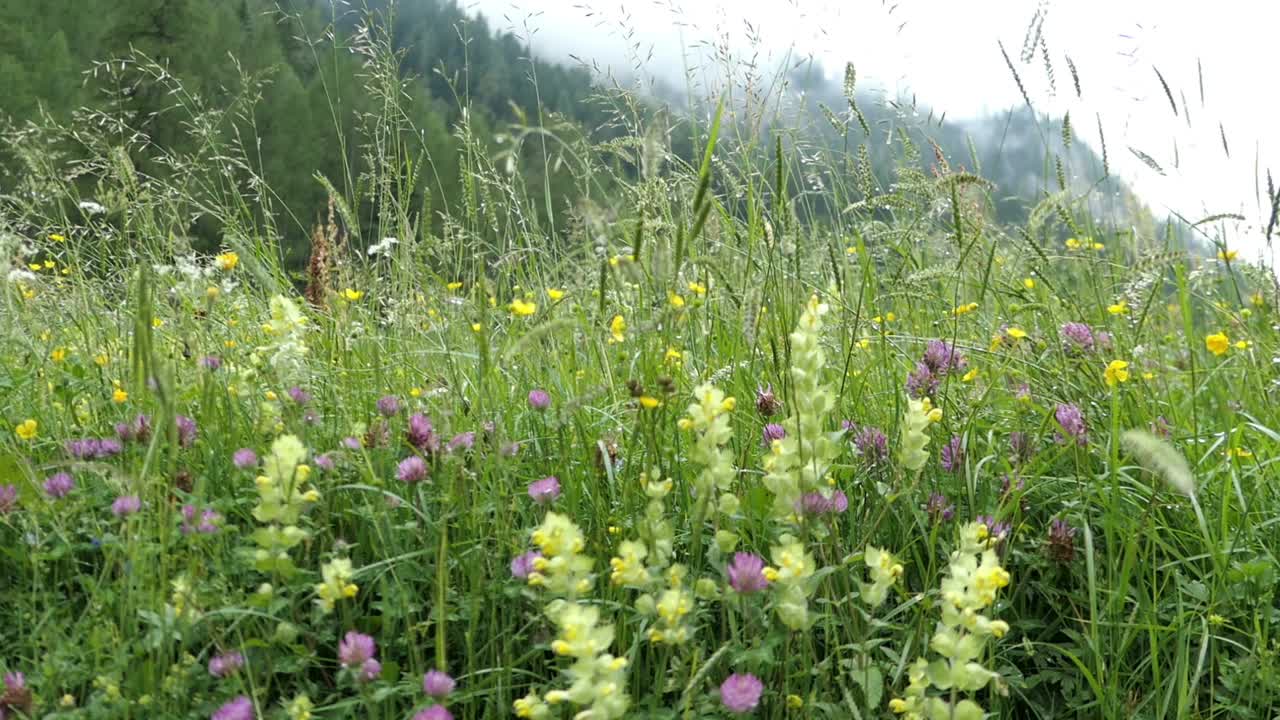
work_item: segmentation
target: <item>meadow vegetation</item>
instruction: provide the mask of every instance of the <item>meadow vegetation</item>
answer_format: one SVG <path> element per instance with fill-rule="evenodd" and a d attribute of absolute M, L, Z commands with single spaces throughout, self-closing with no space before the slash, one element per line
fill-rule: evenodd
<path fill-rule="evenodd" d="M 1116 209 L 1105 166 L 1074 167 L 1070 121 L 1047 122 L 1039 154 L 1050 171 L 1010 223 L 1008 193 L 928 139 L 928 122 L 868 127 L 848 69 L 844 104 L 782 128 L 770 97 L 734 91 L 678 116 L 614 87 L 594 95 L 611 128 L 603 139 L 525 119 L 500 141 L 477 137 L 465 93 L 457 97 L 447 146 L 418 131 L 396 45 L 371 22 L 360 35 L 358 78 L 378 99 L 357 124 L 334 129 L 361 162 L 335 165 L 338 182 L 304 159 L 292 168 L 321 200 L 286 212 L 258 167 L 244 124 L 253 102 L 211 110 L 138 54 L 129 63 L 172 97 L 181 137 L 166 145 L 104 107 L 69 118 L 38 117 L 5 135 L 18 164 L 0 202 L 0 718 L 580 718 L 976 718 L 995 717 L 1273 718 L 1280 709 L 1280 614 L 1275 577 L 1279 533 L 1276 276 L 1237 253 L 1232 217 L 1163 224 Z M 285 247 L 283 225 L 318 216 L 302 254 Z M 807 121 L 846 142 L 808 142 Z"/>

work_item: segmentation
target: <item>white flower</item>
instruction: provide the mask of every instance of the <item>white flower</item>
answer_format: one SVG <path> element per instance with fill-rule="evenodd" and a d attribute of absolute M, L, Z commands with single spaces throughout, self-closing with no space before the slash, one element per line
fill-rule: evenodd
<path fill-rule="evenodd" d="M 102 205 L 93 201 L 83 201 L 79 203 L 79 209 L 89 215 L 105 214 L 106 208 Z"/>
<path fill-rule="evenodd" d="M 369 257 L 373 257 L 381 255 L 385 256 L 389 256 L 393 250 L 393 247 L 399 242 L 397 238 L 393 237 L 385 237 L 380 242 L 370 246 L 366 251 Z"/>
<path fill-rule="evenodd" d="M 37 281 L 37 276 L 33 273 L 23 269 L 12 269 L 7 275 L 7 281 L 10 283 L 25 283 Z"/>

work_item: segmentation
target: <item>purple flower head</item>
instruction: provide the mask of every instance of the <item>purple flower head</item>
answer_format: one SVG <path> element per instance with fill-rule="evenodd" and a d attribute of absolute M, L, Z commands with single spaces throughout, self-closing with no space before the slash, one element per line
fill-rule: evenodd
<path fill-rule="evenodd" d="M 401 407 L 400 400 L 395 396 L 387 395 L 378 399 L 376 403 L 377 412 L 384 417 L 392 417 L 400 413 Z"/>
<path fill-rule="evenodd" d="M 18 505 L 18 493 L 16 485 L 11 484 L 9 485 L 0 485 L 0 515 L 8 514 L 14 511 Z"/>
<path fill-rule="evenodd" d="M 1060 432 L 1056 434 L 1057 443 L 1066 444 L 1068 439 L 1072 440 L 1079 446 L 1085 446 L 1088 442 L 1087 430 L 1083 414 L 1076 405 L 1058 403 L 1055 409 L 1055 419 L 1065 433 L 1066 437 Z"/>
<path fill-rule="evenodd" d="M 215 356 L 206 356 L 200 359 L 200 366 L 210 371 L 216 371 L 220 369 L 222 365 L 222 360 Z"/>
<path fill-rule="evenodd" d="M 513 441 L 502 445 L 499 450 L 499 454 L 503 457 L 515 457 L 520 452 L 521 446 L 520 442 Z"/>
<path fill-rule="evenodd" d="M 944 471 L 956 473 L 960 471 L 964 464 L 964 455 L 963 438 L 958 435 L 952 437 L 950 441 L 941 449 L 940 456 L 940 462 L 941 466 Z"/>
<path fill-rule="evenodd" d="M 239 696 L 222 706 L 211 715 L 211 720 L 254 720 L 255 716 L 255 710 L 252 702 L 247 696 Z"/>
<path fill-rule="evenodd" d="M 746 594 L 764 591 L 770 583 L 764 573 L 765 563 L 763 558 L 752 553 L 736 552 L 727 569 L 729 583 L 733 590 L 741 594 Z"/>
<path fill-rule="evenodd" d="M 252 449 L 246 448 L 242 448 L 234 452 L 232 459 L 236 468 L 241 469 L 249 469 L 257 466 L 258 462 L 258 457 Z"/>
<path fill-rule="evenodd" d="M 774 423 L 769 423 L 764 426 L 762 434 L 763 445 L 768 449 L 775 440 L 780 440 L 786 437 L 786 432 L 782 425 Z"/>
<path fill-rule="evenodd" d="M 348 668 L 357 668 L 376 656 L 376 643 L 372 637 L 355 631 L 348 631 L 339 643 L 338 656 L 341 664 Z"/>
<path fill-rule="evenodd" d="M 1095 341 L 1093 333 L 1088 325 L 1077 322 L 1068 322 L 1061 327 L 1060 331 L 1068 350 L 1089 351 L 1094 348 Z"/>
<path fill-rule="evenodd" d="M 534 569 L 535 561 L 543 557 L 538 551 L 530 551 L 513 558 L 510 564 L 510 570 L 513 577 L 520 580 L 525 580 Z"/>
<path fill-rule="evenodd" d="M 206 534 L 214 534 L 218 532 L 222 517 L 219 513 L 210 508 L 200 511 L 194 505 L 189 504 L 182 506 L 181 511 L 184 521 L 180 529 L 184 535 L 193 533 Z"/>
<path fill-rule="evenodd" d="M 449 452 L 462 451 L 469 451 L 474 447 L 475 441 L 475 431 L 467 431 L 456 435 L 448 442 L 447 449 Z"/>
<path fill-rule="evenodd" d="M 949 502 L 946 496 L 941 493 L 936 492 L 931 494 L 927 503 L 925 509 L 931 520 L 935 522 L 944 522 L 949 521 L 954 517 L 955 511 L 955 505 Z"/>
<path fill-rule="evenodd" d="M 546 504 L 555 500 L 561 494 L 561 488 L 560 483 L 556 477 L 552 476 L 547 477 L 530 483 L 527 490 L 529 497 L 539 504 Z"/>
<path fill-rule="evenodd" d="M 298 405 L 307 405 L 313 400 L 313 396 L 298 386 L 288 388 L 287 393 L 291 400 Z"/>
<path fill-rule="evenodd" d="M 244 665 L 245 661 L 244 657 L 240 652 L 233 651 L 213 656 L 208 663 L 208 671 L 210 675 L 219 678 L 224 678 L 234 674 Z"/>
<path fill-rule="evenodd" d="M 544 389 L 532 389 L 528 395 L 528 403 L 532 409 L 543 411 L 549 408 L 551 404 L 551 397 Z"/>
<path fill-rule="evenodd" d="M 31 714 L 33 709 L 33 696 L 26 684 L 24 673 L 19 672 L 6 673 L 3 679 L 5 691 L 0 697 L 0 720 L 4 720 L 9 710 L 17 710 L 23 713 L 25 717 Z"/>
<path fill-rule="evenodd" d="M 935 374 L 940 376 L 956 372 L 963 372 L 967 367 L 967 359 L 955 349 L 952 344 L 939 340 L 929 340 L 922 358 L 922 363 Z"/>
<path fill-rule="evenodd" d="M 112 439 L 87 438 L 67 441 L 64 446 L 67 454 L 76 460 L 83 461 L 108 459 L 117 455 L 124 449 L 119 441 Z"/>
<path fill-rule="evenodd" d="M 756 406 L 757 410 L 761 416 L 766 418 L 771 417 L 777 413 L 781 408 L 781 403 L 777 398 L 771 384 L 762 388 L 758 386 L 756 396 Z"/>
<path fill-rule="evenodd" d="M 1074 538 L 1077 530 L 1062 518 L 1055 518 L 1051 523 L 1049 530 L 1046 551 L 1050 558 L 1058 563 L 1069 564 L 1074 558 Z"/>
<path fill-rule="evenodd" d="M 1099 331 L 1095 337 L 1097 345 L 1101 350 L 1110 350 L 1113 346 L 1113 341 L 1112 336 L 1109 332 L 1103 331 Z"/>
<path fill-rule="evenodd" d="M 144 414 L 140 414 L 130 423 L 126 423 L 122 422 L 115 425 L 116 434 L 120 441 L 125 442 L 145 442 L 150 438 L 151 430 L 151 422 L 149 417 Z"/>
<path fill-rule="evenodd" d="M 341 441 L 341 445 L 347 449 L 352 450 L 360 450 L 362 446 L 361 440 L 353 436 L 348 436 Z"/>
<path fill-rule="evenodd" d="M 118 519 L 124 519 L 138 512 L 141 508 L 141 502 L 138 496 L 130 495 L 117 497 L 111 506 L 111 511 Z"/>
<path fill-rule="evenodd" d="M 435 453 L 439 451 L 440 445 L 439 440 L 435 433 L 431 422 L 424 414 L 416 413 L 409 417 L 406 439 L 409 444 L 420 451 L 428 453 Z"/>
<path fill-rule="evenodd" d="M 736 673 L 729 676 L 720 687 L 721 702 L 728 711 L 737 714 L 744 714 L 752 712 L 758 705 L 763 691 L 763 684 L 760 679 L 751 674 L 740 674 Z"/>
<path fill-rule="evenodd" d="M 336 465 L 335 460 L 331 453 L 324 453 L 315 457 L 314 462 L 315 466 L 324 471 L 332 471 Z"/>
<path fill-rule="evenodd" d="M 413 720 L 454 720 L 451 714 L 443 705 L 435 705 L 417 713 L 413 716 Z"/>
<path fill-rule="evenodd" d="M 399 463 L 397 470 L 397 479 L 404 483 L 414 484 L 422 481 L 426 478 L 428 470 L 427 465 L 424 459 L 417 455 L 413 455 L 406 458 Z"/>
<path fill-rule="evenodd" d="M 444 698 L 454 691 L 456 686 L 456 682 L 451 676 L 444 672 L 439 670 L 431 670 L 424 675 L 423 682 L 423 692 L 427 695 L 439 699 Z"/>
<path fill-rule="evenodd" d="M 920 399 L 934 394 L 938 387 L 939 381 L 929 366 L 923 362 L 918 362 L 914 370 L 908 375 L 906 382 L 906 389 L 909 396 L 915 399 Z"/>
<path fill-rule="evenodd" d="M 805 494 L 795 502 L 795 509 L 800 515 L 815 516 L 844 512 L 848 506 L 847 496 L 841 491 L 835 490 L 829 498 L 820 492 L 811 492 Z"/>
<path fill-rule="evenodd" d="M 996 542 L 1003 542 L 1007 535 L 1011 529 L 1011 523 L 998 521 L 992 515 L 981 515 L 975 518 L 975 521 L 986 526 L 988 531 L 989 537 Z"/>
<path fill-rule="evenodd" d="M 196 439 L 198 431 L 196 422 L 193 419 L 186 416 L 178 415 L 175 420 L 177 426 L 179 446 L 183 448 L 187 448 L 192 446 Z"/>
<path fill-rule="evenodd" d="M 356 673 L 356 678 L 357 682 L 366 683 L 371 682 L 379 677 L 382 669 L 379 661 L 375 658 L 371 658 L 364 661 Z"/>
<path fill-rule="evenodd" d="M 854 446 L 865 463 L 873 466 L 883 464 L 888 458 L 887 438 L 884 432 L 877 428 L 869 426 L 863 426 L 854 437 Z"/>
<path fill-rule="evenodd" d="M 74 481 L 71 475 L 65 472 L 61 472 L 49 477 L 43 484 L 43 488 L 47 496 L 53 499 L 62 499 L 74 489 Z"/>

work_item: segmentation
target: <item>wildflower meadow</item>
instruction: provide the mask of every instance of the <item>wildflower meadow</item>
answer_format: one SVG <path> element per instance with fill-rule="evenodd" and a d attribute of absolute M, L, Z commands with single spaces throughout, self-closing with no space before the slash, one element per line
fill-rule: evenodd
<path fill-rule="evenodd" d="M 326 197 L 318 207 L 284 207 L 255 163 L 251 105 L 207 106 L 135 57 L 130 66 L 168 89 L 195 149 L 171 152 L 107 110 L 9 132 L 25 163 L 0 207 L 0 719 L 209 718 L 216 720 L 567 718 L 1274 718 L 1280 711 L 1280 602 L 1277 598 L 1280 292 L 1272 269 L 1237 252 L 1232 217 L 1132 223 L 1099 194 L 1062 180 L 1071 126 L 1042 135 L 1048 176 L 1015 223 L 996 217 L 1009 196 L 972 163 L 928 144 L 926 124 L 872 132 L 891 154 L 863 152 L 853 67 L 847 71 L 847 108 L 762 130 L 768 100 L 722 93 L 677 120 L 621 92 L 602 93 L 624 129 L 606 141 L 545 129 L 486 145 L 462 112 L 446 177 L 407 113 L 394 48 L 372 24 L 360 47 L 365 85 L 384 90 L 348 140 L 363 159 L 338 178 L 300 166 Z M 579 199 L 558 204 L 530 166 L 562 168 Z M 808 123 L 840 126 L 847 145 L 807 143 Z M 306 251 L 295 257 L 280 241 L 288 224 L 307 228 Z M 433 204 L 433 183 L 460 186 L 458 203 Z M 212 246 L 192 241 L 195 224 L 217 227 Z M 1104 181 L 1103 162 L 1066 170 Z"/>

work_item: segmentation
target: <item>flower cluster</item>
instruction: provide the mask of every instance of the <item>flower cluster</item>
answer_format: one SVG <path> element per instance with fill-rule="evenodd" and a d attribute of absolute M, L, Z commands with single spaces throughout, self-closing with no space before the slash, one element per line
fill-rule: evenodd
<path fill-rule="evenodd" d="M 656 467 L 646 478 L 646 494 L 649 499 L 644 518 L 639 527 L 639 538 L 621 542 L 618 554 L 609 561 L 612 569 L 610 579 L 613 584 L 642 591 L 634 606 L 643 614 L 657 618 L 647 637 L 651 642 L 677 644 L 687 641 L 691 634 L 688 619 L 693 609 L 693 595 L 685 585 L 686 569 L 682 564 L 671 564 L 674 542 L 674 531 L 665 516 L 665 500 L 674 486 L 670 479 L 662 479 Z"/>
<path fill-rule="evenodd" d="M 815 572 L 815 560 L 798 539 L 784 533 L 779 539 L 779 544 L 771 548 L 771 559 L 776 567 L 765 568 L 764 574 L 775 590 L 774 609 L 783 624 L 793 630 L 807 629 L 812 622 L 808 607 L 808 597 L 812 589 L 808 582 Z"/>
<path fill-rule="evenodd" d="M 998 591 L 1010 584 L 1010 575 L 1001 565 L 987 526 L 979 522 L 964 525 L 960 530 L 960 545 L 951 555 L 948 570 L 941 584 L 941 616 L 929 646 L 939 657 L 931 661 L 921 656 L 909 669 L 909 684 L 903 697 L 890 701 L 890 710 L 910 720 L 923 720 L 927 718 L 962 718 L 966 720 L 981 720 L 985 711 L 972 699 L 956 699 L 960 693 L 974 693 L 1000 677 L 979 662 L 988 637 L 1000 638 L 1008 632 L 1009 626 L 1004 621 L 991 619 L 982 612 L 994 604 Z M 939 690 L 944 695 L 929 695 L 930 686 Z"/>
<path fill-rule="evenodd" d="M 868 569 L 868 577 L 870 582 L 860 584 L 860 593 L 862 601 L 872 607 L 877 607 L 887 599 L 888 591 L 901 577 L 904 571 L 903 567 L 889 552 L 873 546 L 867 546 L 864 552 L 864 561 Z"/>
<path fill-rule="evenodd" d="M 357 594 L 360 588 L 353 582 L 354 576 L 354 569 L 350 560 L 345 558 L 336 558 L 322 566 L 322 582 L 313 587 L 317 596 L 316 603 L 325 614 L 331 613 L 340 599 L 353 599 Z"/>
<path fill-rule="evenodd" d="M 553 716 L 553 707 L 565 703 L 581 708 L 576 717 L 594 720 L 612 720 L 623 716 L 631 703 L 626 692 L 626 659 L 614 656 L 607 651 L 614 640 L 613 626 L 600 623 L 600 609 L 596 606 L 578 602 L 576 598 L 590 590 L 592 559 L 581 554 L 584 548 L 584 534 L 571 520 L 555 513 L 548 513 L 541 526 L 533 531 L 531 538 L 542 554 L 533 560 L 534 571 L 528 573 L 528 583 L 556 596 L 546 607 L 546 615 L 557 629 L 557 636 L 550 646 L 555 655 L 573 660 L 565 670 L 569 688 L 549 691 L 543 697 L 534 691 L 514 702 L 517 717 L 543 719 Z"/>
<path fill-rule="evenodd" d="M 312 469 L 303 463 L 308 453 L 298 437 L 287 435 L 275 439 L 270 453 L 263 462 L 263 473 L 254 480 L 260 500 L 253 511 L 254 519 L 267 526 L 256 530 L 252 537 L 258 547 L 253 554 L 255 567 L 262 572 L 287 574 L 295 568 L 287 552 L 307 538 L 307 532 L 296 525 L 303 511 L 309 505 L 318 501 L 320 497 L 317 491 L 306 487 Z"/>
<path fill-rule="evenodd" d="M 916 399 L 909 399 L 903 419 L 899 452 L 902 465 L 908 470 L 917 471 L 923 468 L 928 461 L 929 455 L 925 448 L 929 442 L 927 431 L 930 425 L 941 420 L 942 413 L 940 408 L 934 408 L 928 398 Z"/>
<path fill-rule="evenodd" d="M 305 334 L 308 325 L 306 317 L 293 301 L 281 295 L 275 295 L 270 302 L 270 320 L 261 328 L 270 338 L 270 342 L 258 350 L 267 355 L 270 365 L 285 378 L 297 378 L 302 374 L 303 364 L 308 353 Z"/>
<path fill-rule="evenodd" d="M 710 384 L 702 384 L 694 390 L 695 401 L 688 406 L 687 416 L 678 422 L 682 429 L 694 431 L 697 439 L 690 452 L 690 459 L 702 467 L 694 486 L 701 503 L 710 502 L 713 493 L 719 492 L 719 510 L 728 515 L 735 513 L 738 507 L 738 497 L 729 492 L 735 475 L 731 450 L 726 447 L 732 438 L 732 431 L 729 425 L 729 414 L 736 406 L 734 398 L 725 396 L 722 391 Z"/>

